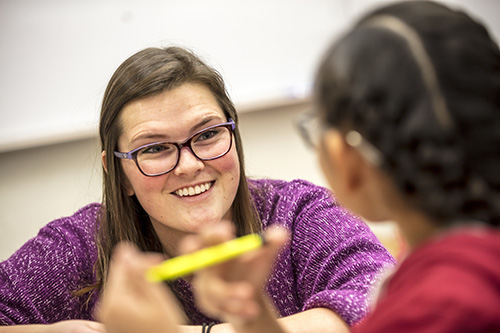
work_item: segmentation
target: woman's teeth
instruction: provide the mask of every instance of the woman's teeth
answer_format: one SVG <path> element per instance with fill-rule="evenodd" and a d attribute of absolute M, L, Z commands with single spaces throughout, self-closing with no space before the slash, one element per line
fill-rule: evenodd
<path fill-rule="evenodd" d="M 176 194 L 181 197 L 186 196 L 192 196 L 197 195 L 206 191 L 211 187 L 211 183 L 207 181 L 207 183 L 199 185 L 197 185 L 193 187 L 188 187 L 179 189 L 175 191 Z"/>

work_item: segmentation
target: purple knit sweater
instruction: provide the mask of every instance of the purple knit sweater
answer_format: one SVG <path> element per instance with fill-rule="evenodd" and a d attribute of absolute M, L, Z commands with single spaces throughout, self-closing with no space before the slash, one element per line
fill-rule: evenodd
<path fill-rule="evenodd" d="M 355 323 L 365 315 L 367 308 L 367 296 L 371 286 L 382 269 L 393 266 L 394 261 L 365 224 L 337 204 L 326 189 L 298 180 L 290 182 L 274 180 L 250 180 L 250 189 L 263 224 L 264 229 L 274 224 L 282 224 L 291 231 L 291 242 L 280 254 L 266 288 L 281 316 L 285 316 L 316 307 L 326 307 L 335 311 L 349 324 Z M 93 311 L 97 301 L 97 294 L 85 305 L 85 297 L 75 298 L 71 292 L 93 282 L 93 266 L 96 260 L 95 231 L 96 217 L 100 208 L 100 204 L 90 204 L 69 217 L 65 217 L 51 222 L 8 259 L 0 264 L 0 325 L 47 323 L 70 319 L 93 319 Z M 204 316 L 195 306 L 190 284 L 180 278 L 173 285 L 188 317 L 194 325 L 213 320 Z"/>

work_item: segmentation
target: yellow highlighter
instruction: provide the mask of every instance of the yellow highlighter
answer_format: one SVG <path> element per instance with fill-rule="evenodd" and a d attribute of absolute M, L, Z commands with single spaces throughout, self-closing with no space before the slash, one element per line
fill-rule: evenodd
<path fill-rule="evenodd" d="M 214 246 L 208 247 L 192 253 L 172 258 L 150 268 L 146 273 L 146 277 L 149 281 L 156 282 L 167 280 L 173 280 L 192 273 L 197 270 L 226 261 L 249 251 L 259 248 L 264 242 L 263 236 L 256 234 L 250 234 Z"/>

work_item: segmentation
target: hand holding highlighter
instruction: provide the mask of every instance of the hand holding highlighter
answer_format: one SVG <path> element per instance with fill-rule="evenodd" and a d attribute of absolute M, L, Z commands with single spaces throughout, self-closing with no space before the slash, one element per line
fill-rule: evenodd
<path fill-rule="evenodd" d="M 258 248 L 263 245 L 265 240 L 262 235 L 256 234 L 249 234 L 214 246 L 208 247 L 192 253 L 183 255 L 169 259 L 157 265 L 150 268 L 146 273 L 146 277 L 149 281 L 156 282 L 167 280 L 173 280 L 192 273 L 197 270 L 223 262 L 236 257 L 247 252 Z"/>

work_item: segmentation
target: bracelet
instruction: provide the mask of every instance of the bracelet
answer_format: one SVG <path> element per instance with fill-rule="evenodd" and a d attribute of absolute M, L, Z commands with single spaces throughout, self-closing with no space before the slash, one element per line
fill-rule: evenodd
<path fill-rule="evenodd" d="M 214 325 L 215 327 L 215 323 L 211 322 L 213 323 L 210 323 L 207 327 L 207 329 L 205 333 L 210 333 L 211 330 Z"/>
<path fill-rule="evenodd" d="M 213 323 L 208 324 L 204 323 L 202 325 L 202 333 L 210 333 L 210 332 L 212 328 L 215 324 L 215 323 L 211 322 Z"/>

